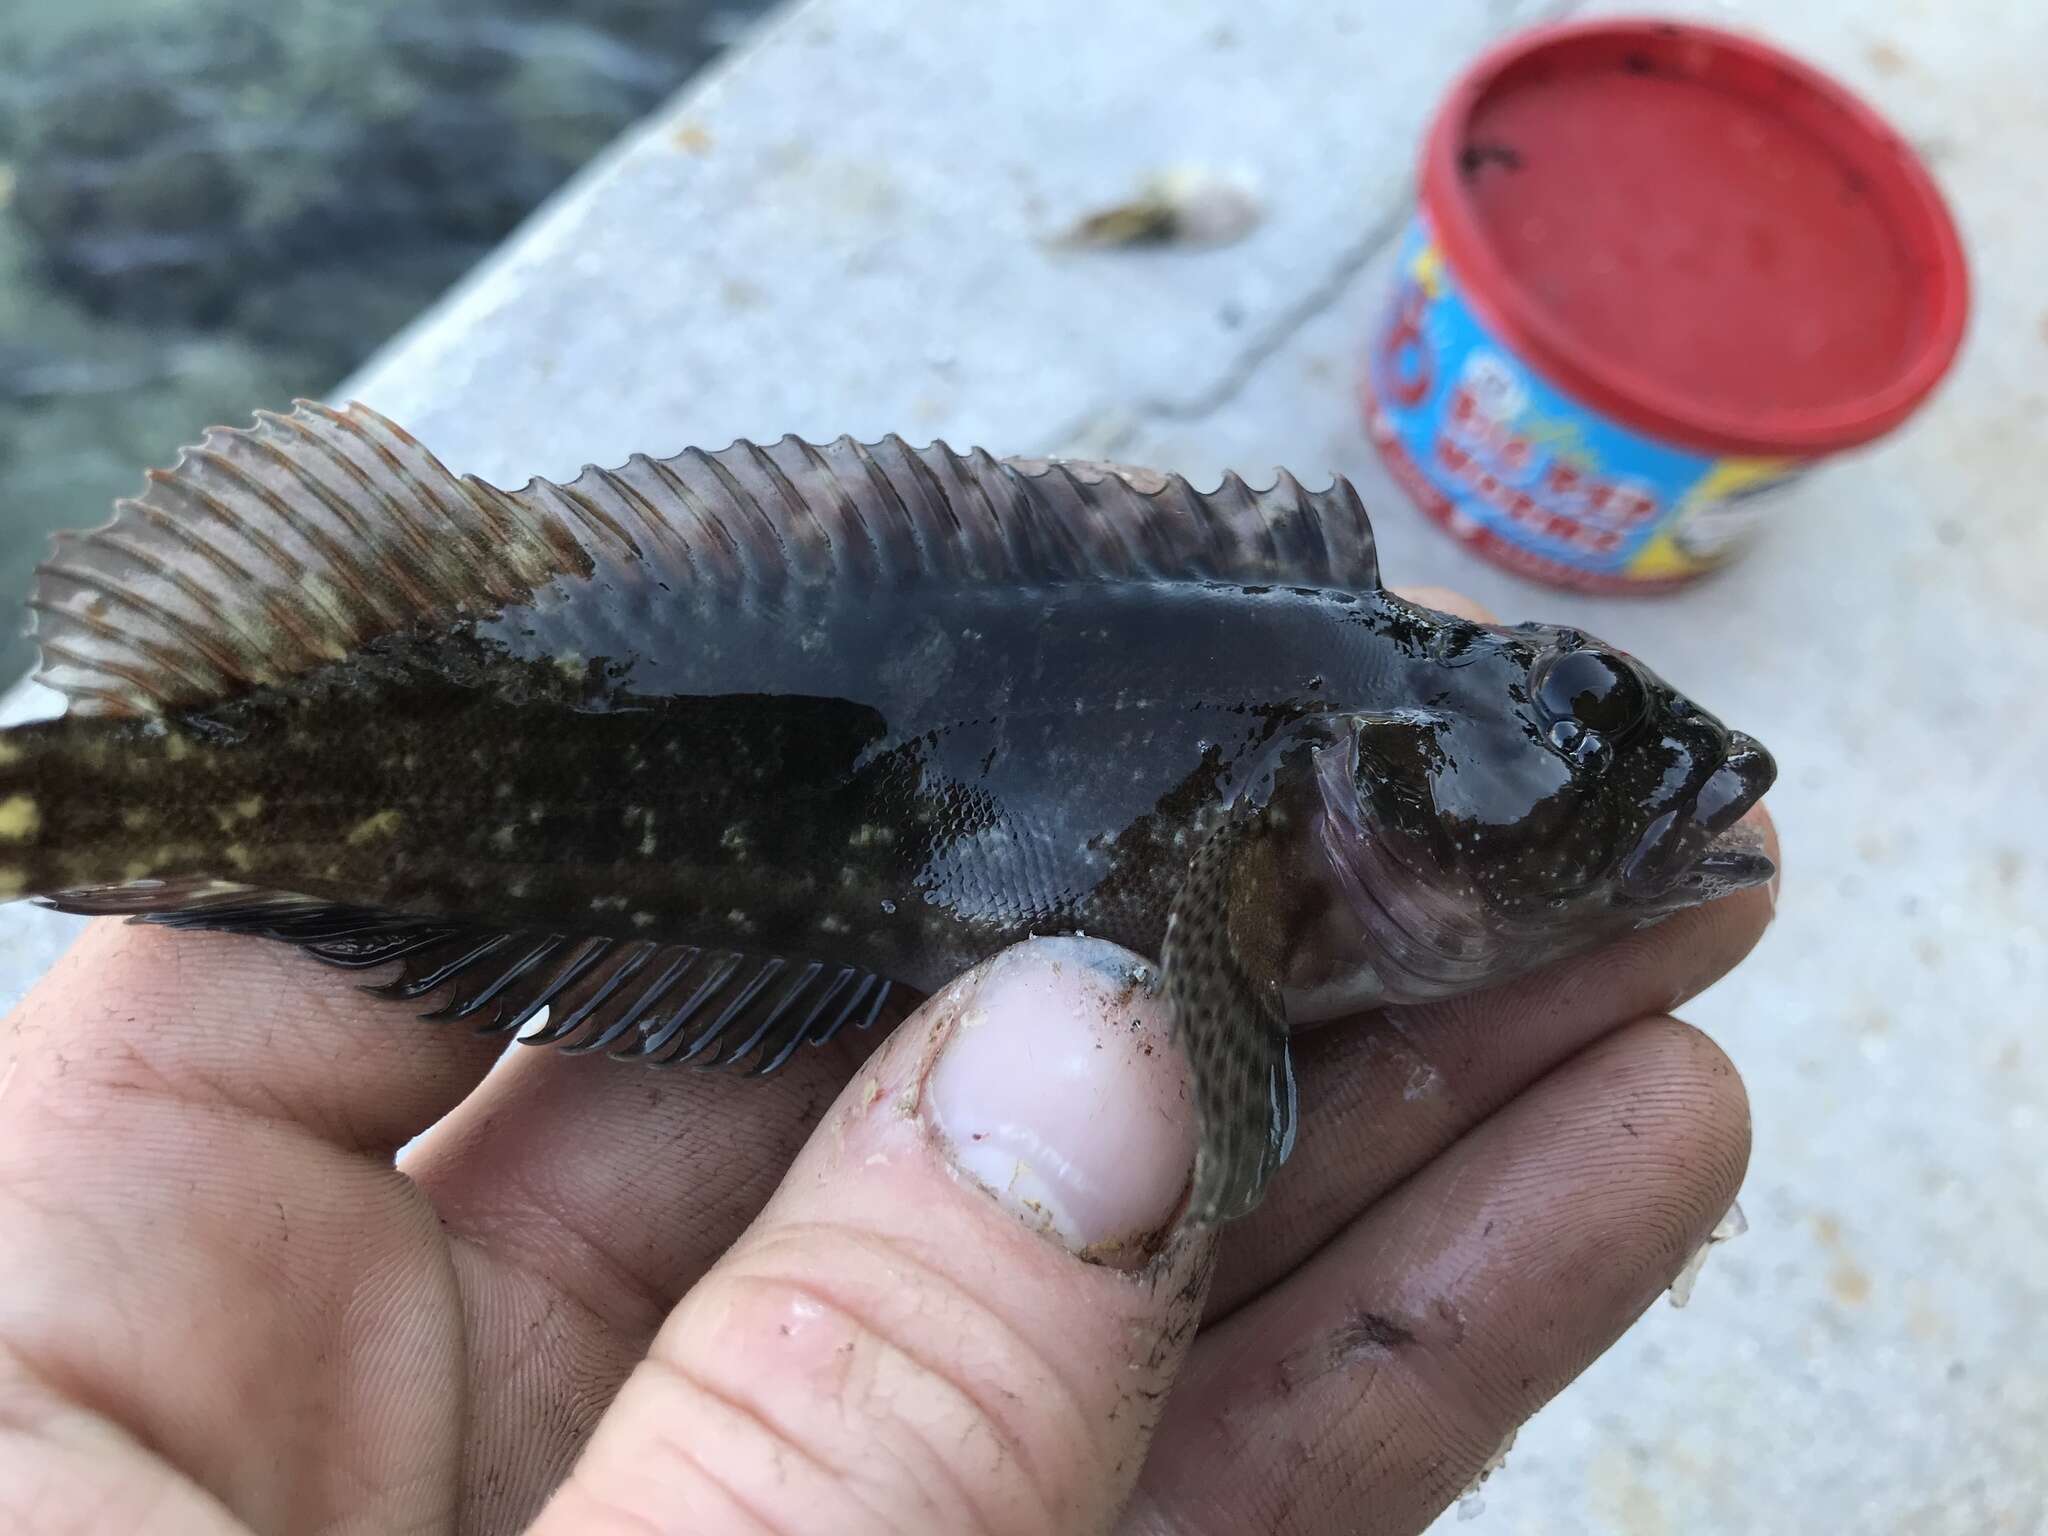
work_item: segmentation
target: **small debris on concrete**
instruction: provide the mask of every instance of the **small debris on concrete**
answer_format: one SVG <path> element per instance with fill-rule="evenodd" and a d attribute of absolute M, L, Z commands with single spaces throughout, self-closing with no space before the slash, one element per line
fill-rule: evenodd
<path fill-rule="evenodd" d="M 1132 199 L 1087 214 L 1056 244 L 1087 248 L 1120 248 L 1171 246 L 1212 247 L 1234 243 L 1249 233 L 1264 217 L 1261 204 L 1247 176 L 1196 166 L 1182 166 L 1166 170 L 1147 180 Z"/>

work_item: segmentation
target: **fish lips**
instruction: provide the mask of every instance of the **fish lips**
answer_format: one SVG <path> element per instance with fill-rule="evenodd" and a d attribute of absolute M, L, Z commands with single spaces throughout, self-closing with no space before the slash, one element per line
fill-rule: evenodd
<path fill-rule="evenodd" d="M 1689 801 L 1671 807 L 1652 820 L 1624 860 L 1620 871 L 1622 897 L 1630 903 L 1670 907 L 1694 904 L 1768 881 L 1776 871 L 1759 829 L 1739 823 L 1775 781 L 1777 767 L 1768 750 L 1742 732 L 1731 732 L 1726 753 Z"/>

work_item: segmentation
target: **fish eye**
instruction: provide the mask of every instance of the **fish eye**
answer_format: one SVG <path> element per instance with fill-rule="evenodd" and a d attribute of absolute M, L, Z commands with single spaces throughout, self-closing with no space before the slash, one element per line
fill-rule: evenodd
<path fill-rule="evenodd" d="M 1570 752 L 1572 748 L 1556 740 L 1558 727 L 1571 722 L 1586 731 L 1613 738 L 1635 724 L 1646 711 L 1646 696 L 1641 680 L 1626 662 L 1600 649 L 1584 648 L 1553 654 L 1539 663 L 1531 679 L 1531 695 L 1553 727 L 1553 743 Z"/>
<path fill-rule="evenodd" d="M 1548 733 L 1549 741 L 1581 768 L 1596 773 L 1604 769 L 1611 758 L 1611 752 L 1606 739 L 1602 734 L 1583 725 L 1575 719 L 1568 718 L 1553 722 Z"/>

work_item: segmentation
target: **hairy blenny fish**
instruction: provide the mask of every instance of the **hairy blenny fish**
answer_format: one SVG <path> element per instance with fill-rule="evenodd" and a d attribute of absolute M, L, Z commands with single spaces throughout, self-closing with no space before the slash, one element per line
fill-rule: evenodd
<path fill-rule="evenodd" d="M 482 1027 L 645 1061 L 772 1071 L 796 1052 L 1032 933 L 1087 931 L 1157 958 L 1194 1083 L 1201 1137 L 1186 1219 L 1211 1224 L 1251 1209 L 1295 1136 L 1289 1029 L 1318 1019 L 1475 990 L 1770 876 L 1771 863 L 1736 823 L 1773 779 L 1771 757 L 1621 652 L 1569 627 L 1478 625 L 1383 592 L 1365 509 L 1348 483 L 1309 492 L 1288 474 L 1261 492 L 1231 475 L 1211 494 L 1154 471 L 842 440 L 693 451 L 508 492 L 453 473 L 374 412 L 304 403 L 243 430 L 214 429 L 95 532 L 61 536 L 33 595 L 42 679 L 69 699 L 63 717 L 0 731 L 0 898 L 285 940 L 339 967 L 399 966 L 382 990 Z"/>

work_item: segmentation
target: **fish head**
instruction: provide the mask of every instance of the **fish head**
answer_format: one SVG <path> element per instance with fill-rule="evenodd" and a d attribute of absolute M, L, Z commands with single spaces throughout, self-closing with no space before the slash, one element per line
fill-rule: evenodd
<path fill-rule="evenodd" d="M 1440 662 L 1414 708 L 1348 718 L 1316 754 L 1311 873 L 1323 892 L 1319 931 L 1297 946 L 1288 984 L 1290 1017 L 1328 1017 L 1363 1006 L 1428 1000 L 1494 985 L 1625 931 L 1767 880 L 1775 872 L 1756 827 L 1741 820 L 1776 777 L 1774 761 L 1760 743 L 1700 707 L 1628 653 L 1573 628 L 1537 625 L 1489 626 L 1448 619 L 1430 641 Z"/>

